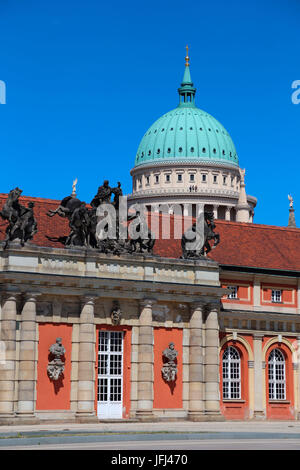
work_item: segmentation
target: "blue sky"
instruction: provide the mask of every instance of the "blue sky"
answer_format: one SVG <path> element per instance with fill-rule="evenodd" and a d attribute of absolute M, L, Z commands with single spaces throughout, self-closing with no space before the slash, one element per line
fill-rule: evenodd
<path fill-rule="evenodd" d="M 219 120 L 231 134 L 239 156 L 240 166 L 246 169 L 246 191 L 259 199 L 254 222 L 286 226 L 288 221 L 288 193 L 293 194 L 296 220 L 300 227 L 300 190 L 299 186 L 300 160 L 300 105 L 292 104 L 292 82 L 300 79 L 300 0 L 205 1 L 197 0 L 186 2 L 174 0 L 143 2 L 139 1 L 59 0 L 0 0 L 0 79 L 6 83 L 6 104 L 0 106 L 1 171 L 0 176 L 0 192 L 7 192 L 15 186 L 21 187 L 25 195 L 61 199 L 71 192 L 73 178 L 78 177 L 77 194 L 80 199 L 90 202 L 103 180 L 108 179 L 113 186 L 120 180 L 126 194 L 132 190 L 130 172 L 140 140 L 147 129 L 159 116 L 177 106 L 177 90 L 184 72 L 185 45 L 189 43 L 192 78 L 197 89 L 196 104 Z"/>

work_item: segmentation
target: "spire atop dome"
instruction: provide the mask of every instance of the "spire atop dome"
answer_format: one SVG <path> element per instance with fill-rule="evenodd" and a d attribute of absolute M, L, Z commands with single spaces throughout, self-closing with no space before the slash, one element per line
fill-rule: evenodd
<path fill-rule="evenodd" d="M 185 58 L 186 61 L 185 64 L 188 68 L 189 65 L 189 61 L 188 50 L 189 49 L 188 46 L 189 45 L 186 46 L 187 54 Z"/>
<path fill-rule="evenodd" d="M 186 46 L 185 69 L 183 79 L 181 86 L 178 90 L 180 98 L 179 106 L 182 106 L 195 107 L 195 96 L 196 90 L 193 86 L 193 81 L 192 83 L 189 66 L 189 61 L 190 59 L 188 53 L 188 46 Z"/>

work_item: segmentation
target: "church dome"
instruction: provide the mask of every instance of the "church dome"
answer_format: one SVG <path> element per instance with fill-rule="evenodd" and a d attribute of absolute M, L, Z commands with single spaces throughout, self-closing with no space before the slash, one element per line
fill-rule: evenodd
<path fill-rule="evenodd" d="M 191 79 L 188 60 L 186 63 L 183 81 L 179 90 L 180 101 L 178 107 L 173 110 L 166 113 L 156 121 L 152 125 L 145 134 L 139 145 L 135 160 L 135 167 L 143 165 L 152 165 L 164 163 L 176 164 L 191 163 L 229 164 L 238 167 L 239 165 L 238 158 L 234 144 L 229 134 L 220 122 L 219 122 L 211 115 L 195 106 L 195 94 L 196 90 L 193 86 Z"/>

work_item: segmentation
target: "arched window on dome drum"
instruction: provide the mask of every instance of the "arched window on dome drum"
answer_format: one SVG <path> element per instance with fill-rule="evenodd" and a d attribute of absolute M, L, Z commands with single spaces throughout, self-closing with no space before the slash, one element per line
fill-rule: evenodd
<path fill-rule="evenodd" d="M 285 358 L 281 350 L 277 349 L 273 349 L 269 355 L 268 366 L 269 397 L 270 400 L 286 400 L 286 373 Z"/>
<path fill-rule="evenodd" d="M 222 360 L 223 391 L 223 399 L 241 399 L 241 362 L 240 355 L 237 349 L 232 346 L 230 346 L 225 349 Z"/>

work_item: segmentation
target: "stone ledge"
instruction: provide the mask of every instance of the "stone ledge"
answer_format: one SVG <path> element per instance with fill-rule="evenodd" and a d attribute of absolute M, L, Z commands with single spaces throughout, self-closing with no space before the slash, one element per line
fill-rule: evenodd
<path fill-rule="evenodd" d="M 182 408 L 178 409 L 173 409 L 169 408 L 171 409 L 153 409 L 153 412 L 154 416 L 160 420 L 179 420 L 177 419 L 186 420 L 187 418 L 187 412 L 186 410 Z"/>
<path fill-rule="evenodd" d="M 39 410 L 35 412 L 37 418 L 42 422 L 43 422 L 47 421 L 52 422 L 55 420 L 59 422 L 63 420 L 70 419 L 68 420 L 74 421 L 75 419 L 75 412 L 74 412 L 70 410 Z"/>

